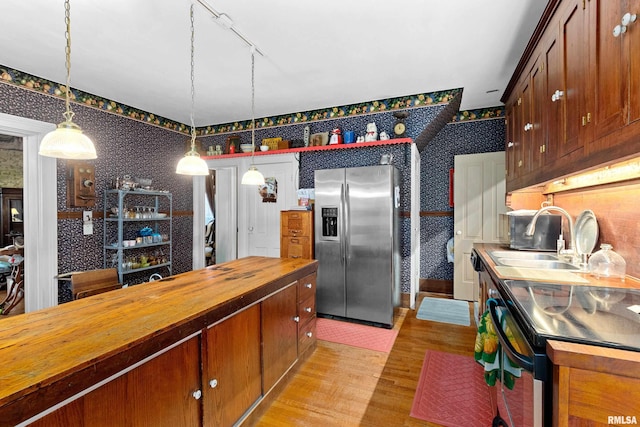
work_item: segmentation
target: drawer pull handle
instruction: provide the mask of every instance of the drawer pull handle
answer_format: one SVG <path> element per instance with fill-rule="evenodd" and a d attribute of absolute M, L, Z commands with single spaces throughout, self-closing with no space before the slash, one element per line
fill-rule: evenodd
<path fill-rule="evenodd" d="M 312 288 L 312 284 L 310 283 L 308 283 L 304 285 L 306 288 L 310 289 Z"/>

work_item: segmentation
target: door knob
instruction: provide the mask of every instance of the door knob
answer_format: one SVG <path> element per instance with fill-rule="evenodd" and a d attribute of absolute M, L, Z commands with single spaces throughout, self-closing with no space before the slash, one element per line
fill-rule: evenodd
<path fill-rule="evenodd" d="M 456 231 L 456 235 L 462 235 L 462 231 L 461 230 L 457 230 L 459 231 Z"/>

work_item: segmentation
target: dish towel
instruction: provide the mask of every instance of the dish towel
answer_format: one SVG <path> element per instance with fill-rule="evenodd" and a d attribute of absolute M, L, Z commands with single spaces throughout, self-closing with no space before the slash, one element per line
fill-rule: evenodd
<path fill-rule="evenodd" d="M 515 379 L 521 377 L 521 368 L 511 362 L 511 361 L 500 349 L 500 344 L 493 325 L 489 311 L 490 310 L 486 310 L 481 317 L 476 338 L 474 350 L 474 359 L 484 366 L 484 375 L 486 383 L 490 386 L 495 386 L 497 380 L 500 376 L 500 368 L 504 365 L 504 376 L 503 383 L 508 389 L 512 390 L 515 384 Z M 498 309 L 498 316 L 502 324 L 503 329 L 511 341 L 510 332 L 502 320 L 502 311 Z"/>
<path fill-rule="evenodd" d="M 454 239 L 453 237 L 448 240 L 448 241 L 446 245 L 447 254 L 447 258 L 449 263 L 453 263 L 454 261 Z"/>

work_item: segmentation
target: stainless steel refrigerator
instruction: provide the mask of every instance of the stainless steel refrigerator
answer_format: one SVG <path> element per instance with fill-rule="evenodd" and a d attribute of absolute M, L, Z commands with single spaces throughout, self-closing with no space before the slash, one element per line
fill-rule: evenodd
<path fill-rule="evenodd" d="M 315 170 L 315 254 L 319 263 L 317 281 L 317 311 L 319 315 L 334 316 L 368 322 L 387 327 L 392 327 L 395 307 L 400 306 L 399 203 L 400 192 L 398 170 L 390 164 L 377 166 L 321 170 Z"/>

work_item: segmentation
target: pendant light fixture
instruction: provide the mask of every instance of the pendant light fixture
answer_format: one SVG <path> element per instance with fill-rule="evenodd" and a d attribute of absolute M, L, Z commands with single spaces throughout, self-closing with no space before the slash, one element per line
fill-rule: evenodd
<path fill-rule="evenodd" d="M 196 133 L 194 122 L 195 90 L 194 87 L 194 21 L 193 4 L 191 4 L 190 9 L 191 33 L 191 64 L 190 62 L 191 72 L 190 76 L 191 80 L 191 111 L 190 115 L 191 127 L 191 142 L 190 149 L 179 162 L 176 168 L 176 173 L 184 175 L 209 175 L 209 169 L 206 163 L 195 149 Z"/>
<path fill-rule="evenodd" d="M 255 143 L 255 55 L 256 49 L 252 44 L 251 49 L 251 103 L 252 123 L 251 140 L 252 146 L 251 165 L 248 171 L 244 173 L 241 182 L 244 185 L 253 185 L 257 186 L 264 185 L 265 181 L 264 176 L 258 170 L 254 163 Z"/>
<path fill-rule="evenodd" d="M 66 159 L 95 159 L 97 156 L 94 144 L 88 136 L 84 135 L 80 127 L 72 121 L 74 113 L 70 109 L 70 57 L 71 47 L 70 24 L 70 7 L 69 0 L 65 0 L 65 19 L 66 29 L 65 33 L 66 43 L 66 77 L 65 100 L 65 111 L 63 114 L 65 121 L 59 124 L 55 130 L 45 135 L 41 143 L 39 150 L 39 154 L 43 156 Z"/>

